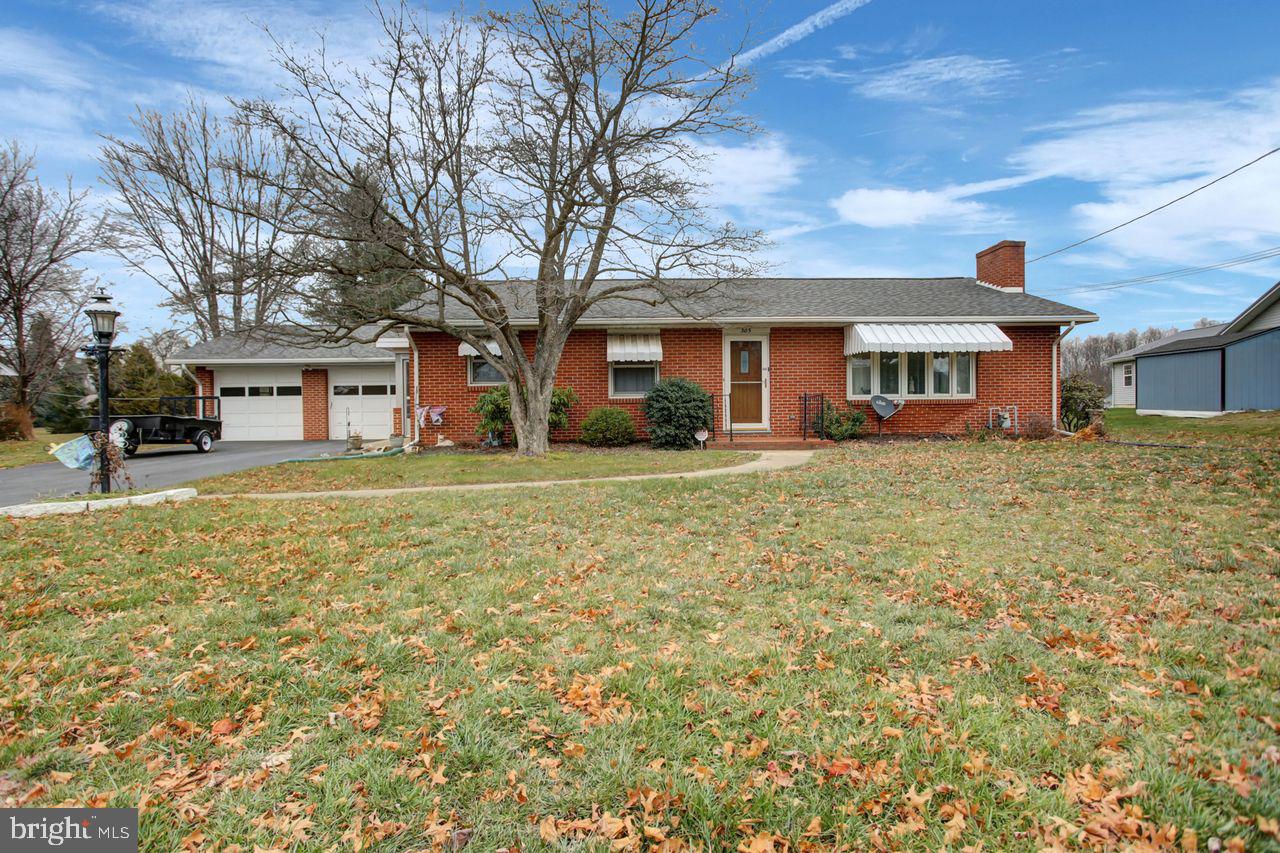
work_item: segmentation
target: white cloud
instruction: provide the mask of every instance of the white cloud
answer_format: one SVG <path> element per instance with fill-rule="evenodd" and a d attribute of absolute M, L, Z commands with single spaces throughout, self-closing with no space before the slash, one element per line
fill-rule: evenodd
<path fill-rule="evenodd" d="M 775 196 L 798 183 L 803 160 L 788 149 L 785 141 L 775 136 L 756 139 L 741 145 L 700 145 L 698 150 L 704 157 L 705 172 L 700 178 L 706 186 L 705 196 L 708 202 L 720 208 L 733 207 L 753 210 L 774 202 Z"/>
<path fill-rule="evenodd" d="M 1226 94 L 1223 98 L 1159 96 L 1083 111 L 1069 120 L 1040 129 L 1047 137 L 1016 152 L 1009 160 L 1016 169 L 1032 178 L 1065 178 L 1096 185 L 1100 198 L 1071 208 L 1081 235 L 1102 231 L 1167 202 L 1247 162 L 1273 147 L 1280 136 L 1280 91 L 1274 84 Z M 1124 257 L 1197 264 L 1280 244 L 1280 155 L 1276 155 L 1168 208 L 1105 237 L 1081 253 L 1088 257 L 1100 251 Z"/>
<path fill-rule="evenodd" d="M 842 221 L 872 228 L 886 228 L 931 225 L 962 231 L 976 231 L 991 228 L 1004 222 L 1008 217 L 992 206 L 968 198 L 964 187 L 952 187 L 939 190 L 913 190 L 897 188 L 860 188 L 849 190 L 831 202 Z"/>
<path fill-rule="evenodd" d="M 374 53 L 380 31 L 378 21 L 363 4 L 353 4 L 344 10 L 321 4 L 270 0 L 263 2 L 208 3 L 201 0 L 145 0 L 135 3 L 100 3 L 95 9 L 101 14 L 119 20 L 153 43 L 159 45 L 178 58 L 195 61 L 214 79 L 235 85 L 241 95 L 267 91 L 282 78 L 274 59 L 275 49 L 272 36 L 304 48 L 318 45 L 323 40 L 328 60 L 351 64 L 365 63 Z"/>
<path fill-rule="evenodd" d="M 868 74 L 846 75 L 845 79 L 857 80 L 854 89 L 866 98 L 920 102 L 952 99 L 957 97 L 974 98 L 988 98 L 1000 93 L 1000 85 L 1019 75 L 1018 69 L 1011 61 L 1004 59 L 986 59 L 964 54 L 957 54 L 909 61 Z"/>
<path fill-rule="evenodd" d="M 752 49 L 744 52 L 737 58 L 741 65 L 746 65 L 777 52 L 808 37 L 818 30 L 826 27 L 870 2 L 870 0 L 836 0 L 838 1 L 809 16 L 771 39 Z"/>

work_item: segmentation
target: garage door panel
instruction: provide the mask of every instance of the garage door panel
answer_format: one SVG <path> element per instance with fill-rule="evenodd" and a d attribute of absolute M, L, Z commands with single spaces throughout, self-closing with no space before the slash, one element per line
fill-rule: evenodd
<path fill-rule="evenodd" d="M 215 369 L 215 388 L 220 395 L 223 387 L 246 389 L 245 396 L 222 397 L 223 440 L 232 441 L 267 440 L 299 440 L 303 439 L 301 396 L 279 396 L 275 393 L 278 386 L 295 387 L 301 385 L 301 370 L 296 368 L 268 367 Z M 271 389 L 271 393 L 251 397 L 249 388 Z"/>
<path fill-rule="evenodd" d="M 347 435 L 348 425 L 351 432 L 358 432 L 366 439 L 384 439 L 390 435 L 392 409 L 394 404 L 394 366 L 389 364 L 385 366 L 331 369 L 329 374 L 330 388 L 330 437 L 341 439 Z M 353 393 L 339 393 L 346 390 Z"/>

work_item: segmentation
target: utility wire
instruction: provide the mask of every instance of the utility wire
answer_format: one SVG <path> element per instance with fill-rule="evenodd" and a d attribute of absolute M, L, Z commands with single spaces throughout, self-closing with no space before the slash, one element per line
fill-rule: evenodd
<path fill-rule="evenodd" d="M 1086 293 L 1096 291 L 1111 290 L 1144 284 L 1157 283 L 1161 281 L 1191 276 L 1206 272 L 1238 266 L 1280 256 L 1280 246 L 1202 266 L 1187 267 L 1131 278 L 1053 289 L 1049 293 Z"/>
<path fill-rule="evenodd" d="M 1280 151 L 1280 145 L 1246 163 L 1168 202 L 1101 232 L 1029 260 L 1028 264 L 1053 256 L 1084 244 L 1113 232 L 1173 205 L 1243 170 Z"/>

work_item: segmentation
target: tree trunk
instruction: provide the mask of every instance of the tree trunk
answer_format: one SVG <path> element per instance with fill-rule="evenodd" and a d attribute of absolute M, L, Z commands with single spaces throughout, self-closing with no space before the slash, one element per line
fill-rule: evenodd
<path fill-rule="evenodd" d="M 510 387 L 511 401 L 511 416 L 517 444 L 517 455 L 525 457 L 534 457 L 542 455 L 549 451 L 550 437 L 549 421 L 551 397 L 553 386 L 549 383 L 537 383 L 522 389 Z"/>

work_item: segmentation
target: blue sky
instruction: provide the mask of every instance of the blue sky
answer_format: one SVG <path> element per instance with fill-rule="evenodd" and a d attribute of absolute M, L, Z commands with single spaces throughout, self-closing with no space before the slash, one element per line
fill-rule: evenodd
<path fill-rule="evenodd" d="M 1032 257 L 1128 219 L 1280 145 L 1280 63 L 1274 52 L 1280 5 L 1272 2 L 1056 2 L 884 0 L 794 0 L 765 6 L 728 3 L 718 39 L 731 39 L 749 25 L 755 87 L 742 108 L 759 120 L 761 135 L 713 146 L 708 201 L 744 226 L 763 229 L 774 238 L 768 254 L 777 275 L 970 275 L 974 252 L 1000 239 L 1025 239 Z M 127 134 L 134 105 L 163 110 L 176 106 L 189 90 L 215 101 L 227 95 L 267 94 L 277 79 L 261 24 L 307 45 L 323 30 L 331 51 L 354 61 L 374 50 L 375 31 L 363 1 L 322 3 L 273 0 L 147 0 L 125 3 L 8 1 L 0 30 L 0 131 L 38 148 L 43 177 L 95 186 L 99 133 Z M 1153 325 L 1186 327 L 1202 316 L 1228 320 L 1280 276 L 1276 260 L 1145 286 L 1098 290 L 1089 285 L 1228 259 L 1280 245 L 1280 153 L 1178 205 L 1088 245 L 1028 266 L 1028 290 L 1097 311 L 1103 318 L 1089 332 Z M 129 275 L 110 257 L 92 257 L 89 266 L 118 292 L 133 331 L 168 326 L 155 286 Z"/>

